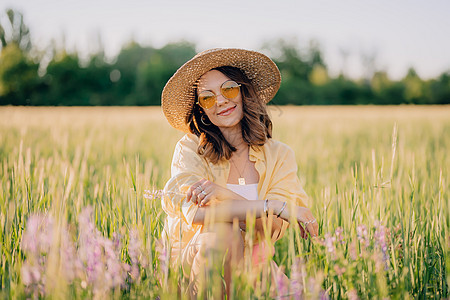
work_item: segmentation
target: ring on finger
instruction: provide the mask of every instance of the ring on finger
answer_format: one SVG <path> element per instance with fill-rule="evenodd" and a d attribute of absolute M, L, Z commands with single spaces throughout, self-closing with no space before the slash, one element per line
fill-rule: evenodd
<path fill-rule="evenodd" d="M 306 226 L 308 226 L 306 225 L 312 224 L 316 222 L 316 219 L 314 219 L 309 221 L 308 221 L 303 224 Z"/>
<path fill-rule="evenodd" d="M 203 190 L 202 190 L 200 194 L 203 194 L 205 196 L 208 194 Z"/>

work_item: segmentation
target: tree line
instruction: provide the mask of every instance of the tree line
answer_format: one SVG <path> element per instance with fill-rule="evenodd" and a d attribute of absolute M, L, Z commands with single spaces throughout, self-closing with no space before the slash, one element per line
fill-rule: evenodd
<path fill-rule="evenodd" d="M 159 48 L 141 45 L 135 42 L 131 42 L 123 46 L 119 54 L 112 60 L 106 58 L 102 48 L 87 59 L 82 59 L 77 52 L 50 46 L 43 52 L 32 45 L 30 31 L 26 25 L 20 12 L 9 9 L 0 26 L 1 51 L 0 56 L 0 105 L 67 105 L 71 106 L 116 105 L 159 105 L 161 92 L 166 82 L 181 65 L 196 54 L 196 44 L 184 41 L 168 44 Z M 392 80 L 384 70 L 374 71 L 359 80 L 349 78 L 343 74 L 331 77 L 319 46 L 313 42 L 301 50 L 296 44 L 284 40 L 280 40 L 265 44 L 264 49 L 278 66 L 282 74 L 282 83 L 280 89 L 272 103 L 279 104 L 318 105 L 393 104 L 450 104 L 450 69 L 433 79 L 423 80 L 414 69 L 410 68 L 401 80 Z"/>

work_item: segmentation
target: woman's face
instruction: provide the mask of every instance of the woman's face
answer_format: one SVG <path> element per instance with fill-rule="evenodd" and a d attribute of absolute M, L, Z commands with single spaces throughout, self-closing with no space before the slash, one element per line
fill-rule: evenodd
<path fill-rule="evenodd" d="M 212 91 L 217 97 L 217 101 L 215 105 L 208 109 L 203 109 L 211 122 L 222 130 L 226 128 L 230 128 L 239 124 L 243 117 L 243 109 L 241 92 L 239 92 L 238 96 L 231 100 L 224 97 L 221 93 L 220 89 L 223 83 L 231 79 L 219 71 L 215 70 L 211 70 L 200 77 L 198 86 L 197 88 L 199 93 L 206 90 Z"/>

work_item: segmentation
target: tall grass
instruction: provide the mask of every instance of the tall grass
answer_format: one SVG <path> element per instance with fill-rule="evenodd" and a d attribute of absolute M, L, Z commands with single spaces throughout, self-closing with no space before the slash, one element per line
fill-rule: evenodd
<path fill-rule="evenodd" d="M 167 245 L 161 239 L 164 216 L 158 193 L 170 176 L 170 164 L 175 143 L 183 135 L 168 126 L 159 108 L 24 108 L 2 107 L 0 111 L 0 238 L 2 242 L 0 261 L 0 296 L 8 298 L 36 297 L 77 298 L 161 298 L 186 297 L 186 281 L 178 268 L 169 266 Z M 299 175 L 310 198 L 309 205 L 320 222 L 320 241 L 302 240 L 294 225 L 276 245 L 275 261 L 283 267 L 290 280 L 288 286 L 266 267 L 256 271 L 247 263 L 243 272 L 234 272 L 233 295 L 237 298 L 267 298 L 291 295 L 309 298 L 323 296 L 333 298 L 448 298 L 450 278 L 449 185 L 450 107 L 270 107 L 275 127 L 274 137 L 288 144 L 294 149 L 299 167 Z M 206 296 L 214 294 L 218 284 L 211 282 L 200 294 Z M 210 280 L 221 280 L 220 266 L 213 266 Z"/>

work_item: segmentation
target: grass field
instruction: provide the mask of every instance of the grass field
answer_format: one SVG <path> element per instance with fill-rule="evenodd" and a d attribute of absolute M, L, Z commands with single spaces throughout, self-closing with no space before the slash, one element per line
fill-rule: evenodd
<path fill-rule="evenodd" d="M 30 108 L 0 107 L 0 236 L 2 243 L 0 262 L 0 298 L 41 297 L 58 298 L 185 298 L 186 281 L 181 278 L 179 268 L 168 267 L 167 250 L 161 239 L 163 214 L 157 191 L 163 188 L 170 175 L 170 164 L 175 144 L 182 135 L 168 125 L 159 108 Z M 285 270 L 292 283 L 288 286 L 271 287 L 264 271 L 252 278 L 236 271 L 233 292 L 237 299 L 283 297 L 289 294 L 299 298 L 315 298 L 322 296 L 333 298 L 448 298 L 450 279 L 450 199 L 449 195 L 450 147 L 450 106 L 346 107 L 272 107 L 270 109 L 274 124 L 274 137 L 291 146 L 295 151 L 301 180 L 310 198 L 308 205 L 320 222 L 320 241 L 300 240 L 297 228 L 292 227 L 276 245 L 275 259 Z M 207 296 L 214 291 L 212 285 L 202 295 Z"/>

